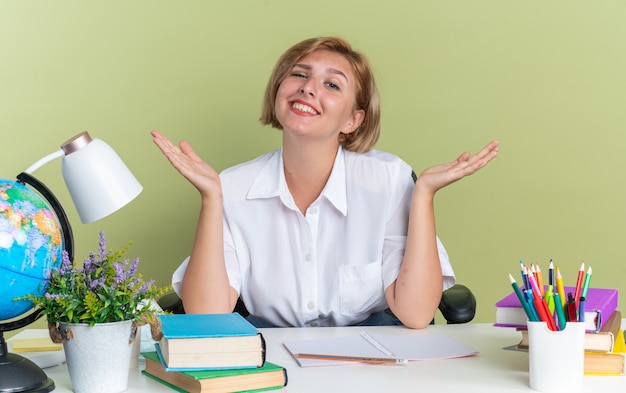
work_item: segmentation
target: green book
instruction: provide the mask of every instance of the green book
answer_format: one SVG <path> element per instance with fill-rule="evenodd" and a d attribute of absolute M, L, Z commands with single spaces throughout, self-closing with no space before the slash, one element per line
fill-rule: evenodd
<path fill-rule="evenodd" d="M 259 368 L 228 369 L 183 371 L 177 372 L 165 371 L 156 352 L 141 352 L 146 361 L 146 367 L 141 373 L 178 391 L 192 393 L 215 392 L 256 392 L 283 388 L 287 383 L 287 372 L 283 367 L 266 361 L 264 366 Z"/>

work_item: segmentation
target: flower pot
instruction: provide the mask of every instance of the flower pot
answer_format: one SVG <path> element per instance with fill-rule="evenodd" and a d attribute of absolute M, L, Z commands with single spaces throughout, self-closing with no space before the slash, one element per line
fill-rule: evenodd
<path fill-rule="evenodd" d="M 117 393 L 126 390 L 128 382 L 130 358 L 132 345 L 130 341 L 132 333 L 132 321 L 120 321 L 122 322 L 99 323 L 91 327 L 87 324 L 59 323 L 59 328 L 63 337 L 63 344 L 70 376 L 74 393 Z"/>

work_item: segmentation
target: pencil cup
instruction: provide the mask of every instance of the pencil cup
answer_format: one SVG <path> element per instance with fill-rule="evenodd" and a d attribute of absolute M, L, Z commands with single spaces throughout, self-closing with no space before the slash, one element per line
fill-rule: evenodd
<path fill-rule="evenodd" d="M 529 380 L 530 388 L 539 391 L 549 393 L 573 393 L 582 391 L 584 371 L 584 352 L 585 322 L 568 322 L 564 331 L 550 331 L 545 322 L 534 322 L 528 321 L 529 357 Z"/>

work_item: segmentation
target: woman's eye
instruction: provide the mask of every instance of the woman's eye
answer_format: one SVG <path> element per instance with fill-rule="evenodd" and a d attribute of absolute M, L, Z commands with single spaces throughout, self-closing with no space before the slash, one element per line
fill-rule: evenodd
<path fill-rule="evenodd" d="M 332 89 L 337 90 L 339 90 L 339 86 L 331 82 L 327 82 L 327 86 Z"/>
<path fill-rule="evenodd" d="M 306 74 L 299 72 L 294 72 L 290 75 L 292 76 L 300 78 L 305 78 L 307 77 Z"/>

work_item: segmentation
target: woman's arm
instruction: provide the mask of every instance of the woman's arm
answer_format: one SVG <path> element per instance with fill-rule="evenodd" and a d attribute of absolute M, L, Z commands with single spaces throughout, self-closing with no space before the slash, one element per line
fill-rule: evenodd
<path fill-rule="evenodd" d="M 154 142 L 168 159 L 174 168 L 180 172 L 199 191 L 201 198 L 201 207 L 193 247 L 187 268 L 182 283 L 181 296 L 185 310 L 189 313 L 231 313 L 236 303 L 237 293 L 229 284 L 224 261 L 223 228 L 223 203 L 220 177 L 214 169 L 198 157 L 187 142 L 181 140 L 179 148 L 157 131 L 152 131 Z"/>
<path fill-rule="evenodd" d="M 493 141 L 474 156 L 467 152 L 462 154 L 453 162 L 428 168 L 418 178 L 412 195 L 405 253 L 398 278 L 386 290 L 386 297 L 391 310 L 402 322 L 405 326 L 412 328 L 421 328 L 427 326 L 432 320 L 441 299 L 443 281 L 437 246 L 434 207 L 434 196 L 438 190 L 479 170 L 497 156 L 499 142 Z"/>

